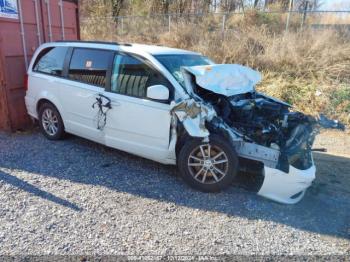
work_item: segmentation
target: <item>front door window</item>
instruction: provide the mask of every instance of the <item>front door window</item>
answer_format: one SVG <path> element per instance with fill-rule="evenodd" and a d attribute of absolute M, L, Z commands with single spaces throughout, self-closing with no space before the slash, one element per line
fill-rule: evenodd
<path fill-rule="evenodd" d="M 119 94 L 141 98 L 146 98 L 147 90 L 148 87 L 154 85 L 164 85 L 170 89 L 170 84 L 168 80 L 162 75 L 160 73 L 144 62 L 142 60 L 130 55 L 122 54 L 117 54 L 114 59 L 114 63 L 111 80 L 111 92 Z"/>

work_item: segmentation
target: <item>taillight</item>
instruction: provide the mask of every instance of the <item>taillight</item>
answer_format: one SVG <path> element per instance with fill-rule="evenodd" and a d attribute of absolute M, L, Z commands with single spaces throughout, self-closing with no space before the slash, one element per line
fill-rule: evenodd
<path fill-rule="evenodd" d="M 26 92 L 28 89 L 28 76 L 29 75 L 25 74 L 24 79 L 24 88 Z"/>

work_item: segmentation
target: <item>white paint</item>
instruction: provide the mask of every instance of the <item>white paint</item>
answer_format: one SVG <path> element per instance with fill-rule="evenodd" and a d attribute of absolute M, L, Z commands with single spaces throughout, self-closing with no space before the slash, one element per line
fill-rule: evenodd
<path fill-rule="evenodd" d="M 316 169 L 314 163 L 309 169 L 305 170 L 301 170 L 297 169 L 292 166 L 289 167 L 289 173 L 285 173 L 282 171 L 265 166 L 264 169 L 265 176 L 263 184 L 261 188 L 257 194 L 278 202 L 286 204 L 294 204 L 298 202 L 302 199 L 307 188 L 311 186 L 312 182 L 315 178 Z M 291 197 L 299 192 L 303 193 L 296 198 L 292 199 Z"/>
<path fill-rule="evenodd" d="M 35 53 L 28 69 L 28 90 L 25 98 L 28 114 L 34 118 L 38 119 L 37 105 L 38 101 L 43 98 L 50 101 L 56 106 L 62 117 L 66 131 L 111 147 L 115 148 L 165 164 L 176 164 L 175 144 L 177 139 L 176 134 L 176 125 L 177 119 L 183 123 L 190 136 L 205 138 L 209 136 L 209 132 L 205 127 L 205 122 L 210 121 L 216 114 L 212 106 L 202 101 L 191 92 L 192 87 L 188 85 L 185 90 L 174 78 L 152 55 L 159 54 L 196 54 L 189 51 L 156 46 L 136 45 L 131 46 L 73 42 L 65 43 L 49 43 L 41 45 Z M 108 92 L 104 88 L 34 72 L 32 70 L 35 59 L 43 49 L 51 46 L 64 46 L 93 48 L 127 52 L 141 56 L 146 59 L 166 77 L 175 89 L 174 101 L 170 104 Z M 212 65 L 186 68 L 187 72 L 195 74 L 199 85 L 214 92 L 225 95 L 230 95 L 254 91 L 254 85 L 262 79 L 259 73 L 249 68 L 237 65 Z M 315 177 L 315 165 L 307 170 L 299 170 L 291 167 L 288 174 L 278 170 L 264 166 L 265 178 L 262 186 L 258 194 L 282 203 L 296 203 L 302 198 L 304 193 L 294 200 L 289 197 L 299 192 L 305 191 Z M 106 126 L 101 130 L 96 128 L 95 118 L 97 109 L 91 107 L 101 93 L 111 100 L 112 109 L 107 112 L 107 119 Z M 154 85 L 147 90 L 148 97 L 155 99 L 167 99 L 169 95 L 164 86 Z M 175 107 L 184 103 L 186 107 L 180 107 Z"/>
<path fill-rule="evenodd" d="M 17 19 L 19 18 L 19 14 L 18 9 L 17 0 L 4 0 L 0 1 L 0 17 L 8 18 L 13 19 Z M 18 0 L 20 1 L 22 0 Z"/>
<path fill-rule="evenodd" d="M 169 98 L 169 89 L 163 85 L 154 85 L 147 88 L 147 97 L 152 99 L 159 100 L 168 100 Z"/>
<path fill-rule="evenodd" d="M 64 117 L 62 117 L 64 122 L 66 131 L 100 143 L 104 143 L 104 134 L 100 130 L 96 128 L 96 116 L 98 111 L 98 107 L 92 108 L 92 106 L 96 101 L 98 94 L 104 92 L 103 88 L 83 83 L 61 78 L 50 77 L 54 79 L 55 87 L 58 91 L 58 97 L 61 103 L 62 107 L 61 111 L 64 111 Z"/>
<path fill-rule="evenodd" d="M 170 111 L 170 105 L 153 101 L 107 92 L 103 94 L 112 100 L 112 109 L 108 111 L 107 118 L 108 116 L 107 124 L 103 130 L 105 138 L 105 144 L 108 146 L 163 163 L 169 163 L 168 157 L 169 153 L 169 139 L 171 118 Z"/>
<path fill-rule="evenodd" d="M 261 81 L 261 74 L 253 69 L 241 65 L 233 64 L 218 64 L 214 65 L 199 66 L 187 67 L 183 68 L 192 74 L 196 76 L 196 82 L 200 87 L 225 96 L 229 96 L 251 92 L 253 92 L 255 85 Z"/>
<path fill-rule="evenodd" d="M 201 103 L 197 102 L 193 99 L 187 99 L 175 104 L 174 101 L 171 105 L 171 112 L 175 114 L 179 120 L 183 125 L 189 135 L 193 137 L 207 138 L 210 134 L 208 130 L 206 129 L 205 124 L 206 122 L 210 122 L 216 114 L 216 111 L 208 104 Z"/>

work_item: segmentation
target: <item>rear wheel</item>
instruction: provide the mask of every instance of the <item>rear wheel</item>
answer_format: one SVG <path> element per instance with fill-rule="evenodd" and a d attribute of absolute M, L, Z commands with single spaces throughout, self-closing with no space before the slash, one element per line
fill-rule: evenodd
<path fill-rule="evenodd" d="M 202 142 L 199 140 L 191 140 L 187 141 L 180 151 L 178 158 L 178 165 L 184 180 L 193 188 L 206 192 L 217 192 L 225 189 L 230 186 L 237 173 L 238 167 L 238 157 L 233 147 L 224 139 L 215 135 L 210 137 L 209 143 Z"/>
<path fill-rule="evenodd" d="M 44 136 L 51 140 L 58 140 L 63 138 L 64 134 L 64 125 L 61 117 L 57 109 L 52 104 L 48 103 L 44 103 L 40 108 L 39 111 L 39 121 L 40 129 Z"/>

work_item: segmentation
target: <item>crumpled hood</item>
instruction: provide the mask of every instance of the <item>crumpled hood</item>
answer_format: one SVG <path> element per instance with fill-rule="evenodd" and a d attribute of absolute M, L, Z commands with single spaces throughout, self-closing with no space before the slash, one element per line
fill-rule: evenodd
<path fill-rule="evenodd" d="M 230 96 L 254 91 L 254 86 L 261 81 L 261 74 L 251 68 L 236 64 L 215 64 L 213 65 L 198 66 L 188 67 L 184 67 L 185 72 L 187 72 L 195 76 L 196 82 L 200 87 L 225 96 Z"/>

